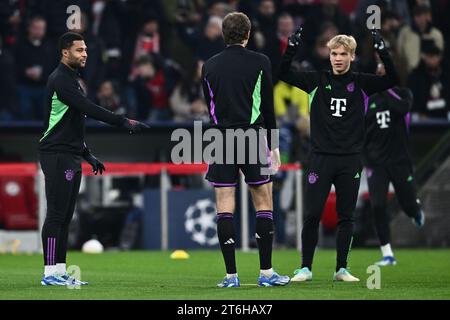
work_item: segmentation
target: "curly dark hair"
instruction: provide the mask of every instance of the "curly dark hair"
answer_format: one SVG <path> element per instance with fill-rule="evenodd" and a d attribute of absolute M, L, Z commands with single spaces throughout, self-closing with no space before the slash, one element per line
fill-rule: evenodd
<path fill-rule="evenodd" d="M 249 32 L 251 28 L 251 24 L 250 20 L 244 13 L 238 12 L 233 12 L 226 15 L 222 23 L 222 30 L 224 41 L 226 45 L 239 44 L 246 40 L 248 36 L 248 32 Z"/>

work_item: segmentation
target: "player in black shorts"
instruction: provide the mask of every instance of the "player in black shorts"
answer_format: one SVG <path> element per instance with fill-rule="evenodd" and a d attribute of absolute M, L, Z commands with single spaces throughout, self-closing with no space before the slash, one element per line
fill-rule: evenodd
<path fill-rule="evenodd" d="M 115 114 L 89 101 L 86 97 L 85 86 L 79 75 L 77 70 L 85 66 L 87 58 L 87 49 L 83 37 L 77 33 L 69 32 L 61 36 L 59 43 L 61 62 L 49 77 L 47 84 L 48 95 L 45 110 L 45 130 L 39 142 L 39 155 L 41 167 L 45 176 L 45 188 L 47 204 L 47 212 L 42 231 L 42 239 L 44 255 L 44 276 L 41 281 L 41 285 L 83 285 L 88 284 L 70 276 L 66 273 L 66 260 L 68 233 L 69 225 L 72 218 L 81 180 L 81 163 L 83 159 L 91 164 L 94 172 L 102 174 L 105 169 L 104 165 L 92 155 L 84 141 L 85 121 L 86 116 L 117 126 L 126 128 L 131 132 L 136 132 L 148 126 L 142 123 Z"/>
<path fill-rule="evenodd" d="M 387 210 L 387 198 L 389 183 L 392 182 L 398 202 L 403 210 L 412 220 L 417 227 L 423 226 L 425 217 L 420 205 L 413 175 L 413 166 L 408 150 L 410 111 L 413 101 L 413 94 L 409 89 L 395 87 L 383 92 L 372 95 L 369 100 L 369 107 L 366 117 L 367 133 L 363 156 L 366 167 L 371 205 L 377 233 L 379 238 L 383 259 L 375 264 L 382 266 L 395 265 L 396 261 L 390 243 L 389 216 Z M 384 69 L 381 63 L 377 74 L 384 74 Z"/>
<path fill-rule="evenodd" d="M 245 49 L 250 35 L 251 22 L 245 14 L 235 12 L 227 15 L 223 20 L 222 29 L 224 40 L 227 46 L 223 51 L 206 61 L 202 70 L 203 88 L 213 127 L 220 130 L 224 137 L 222 145 L 223 161 L 210 162 L 206 178 L 215 186 L 217 213 L 217 232 L 225 263 L 227 276 L 217 285 L 221 287 L 240 287 L 235 260 L 235 231 L 233 221 L 233 215 L 235 208 L 235 188 L 238 182 L 238 171 L 242 171 L 249 186 L 256 212 L 256 239 L 258 244 L 260 261 L 260 275 L 257 282 L 261 286 L 287 285 L 290 277 L 278 275 L 272 268 L 273 215 L 272 192 L 272 184 L 268 166 L 278 169 L 280 162 L 278 149 L 271 146 L 270 131 L 276 128 L 273 103 L 273 90 L 271 76 L 271 64 L 267 56 Z M 268 136 L 260 136 L 261 128 L 269 129 Z M 273 163 L 267 162 L 267 157 L 273 158 Z"/>
<path fill-rule="evenodd" d="M 350 70 L 351 62 L 355 60 L 356 41 L 352 36 L 338 35 L 329 41 L 331 71 L 308 72 L 298 72 L 291 68 L 291 62 L 301 42 L 301 28 L 290 37 L 288 47 L 282 59 L 279 74 L 280 79 L 309 93 L 311 138 L 311 154 L 308 162 L 307 181 L 305 192 L 305 215 L 302 233 L 302 267 L 294 271 L 293 281 L 307 281 L 312 279 L 312 266 L 314 253 L 318 238 L 318 230 L 325 202 L 330 191 L 331 185 L 335 185 L 338 222 L 336 241 L 337 255 L 336 268 L 333 279 L 337 281 L 360 281 L 347 270 L 347 260 L 352 241 L 354 221 L 353 216 L 358 194 L 362 167 L 360 156 L 363 148 L 365 132 L 365 114 L 368 108 L 368 97 L 374 93 L 386 90 L 396 84 L 397 76 L 392 61 L 378 32 L 373 30 L 374 45 L 386 67 L 386 75 L 382 77 L 370 74 L 357 73 Z"/>

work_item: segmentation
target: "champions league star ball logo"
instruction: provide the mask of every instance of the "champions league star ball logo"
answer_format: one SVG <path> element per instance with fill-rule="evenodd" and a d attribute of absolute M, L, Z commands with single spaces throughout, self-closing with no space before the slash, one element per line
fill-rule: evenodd
<path fill-rule="evenodd" d="M 65 177 L 67 181 L 72 181 L 74 176 L 74 171 L 71 169 L 69 169 L 65 171 Z"/>
<path fill-rule="evenodd" d="M 319 177 L 316 173 L 310 173 L 308 176 L 308 181 L 311 185 L 312 184 L 316 183 Z"/>
<path fill-rule="evenodd" d="M 185 221 L 185 229 L 193 241 L 201 245 L 212 246 L 217 245 L 218 243 L 217 233 L 215 220 L 216 214 L 215 204 L 209 199 L 201 199 L 194 204 L 188 207 L 185 213 L 186 220 Z"/>

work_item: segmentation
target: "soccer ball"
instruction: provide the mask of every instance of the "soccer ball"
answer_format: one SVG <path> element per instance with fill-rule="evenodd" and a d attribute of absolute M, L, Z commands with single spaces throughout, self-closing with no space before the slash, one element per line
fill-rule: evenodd
<path fill-rule="evenodd" d="M 185 221 L 185 229 L 188 234 L 190 234 L 192 240 L 197 243 L 203 246 L 213 246 L 218 244 L 217 232 L 215 220 L 216 212 L 215 204 L 209 199 L 200 199 L 194 205 L 189 206 L 185 213 L 186 220 Z"/>
<path fill-rule="evenodd" d="M 99 241 L 95 239 L 91 239 L 83 244 L 82 248 L 82 252 L 84 253 L 97 254 L 101 253 L 104 251 L 104 247 L 103 246 Z"/>

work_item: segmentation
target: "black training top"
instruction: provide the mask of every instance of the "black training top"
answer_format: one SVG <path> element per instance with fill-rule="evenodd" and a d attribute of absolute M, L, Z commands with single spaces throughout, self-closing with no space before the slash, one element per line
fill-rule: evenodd
<path fill-rule="evenodd" d="M 61 62 L 49 77 L 47 83 L 47 98 L 45 106 L 45 130 L 39 142 L 39 151 L 44 152 L 64 152 L 77 154 L 81 155 L 85 147 L 84 141 L 85 121 L 85 116 L 108 123 L 112 125 L 121 126 L 125 120 L 124 116 L 117 115 L 93 103 L 86 98 L 86 93 L 83 82 L 77 72 Z"/>
<path fill-rule="evenodd" d="M 204 95 L 209 109 L 211 122 L 219 129 L 261 127 L 268 129 L 276 129 L 273 100 L 273 89 L 270 60 L 265 55 L 246 49 L 239 45 L 231 45 L 204 63 L 202 70 L 202 74 Z"/>
<path fill-rule="evenodd" d="M 309 94 L 311 138 L 311 150 L 318 153 L 335 154 L 354 154 L 362 152 L 364 142 L 365 128 L 364 118 L 368 108 L 368 97 L 376 92 L 384 91 L 396 85 L 397 81 L 397 75 L 391 59 L 387 52 L 380 52 L 380 56 L 385 66 L 386 76 L 377 76 L 372 74 L 360 73 L 349 71 L 342 75 L 334 75 L 331 71 L 311 72 L 301 72 L 291 69 L 291 62 L 296 51 L 295 47 L 289 46 L 282 58 L 279 73 L 279 79 L 284 81 L 303 90 Z"/>
<path fill-rule="evenodd" d="M 366 118 L 367 133 L 364 148 L 364 158 L 367 165 L 372 166 L 403 162 L 410 162 L 410 157 L 408 149 L 408 138 L 410 118 L 410 111 L 413 101 L 413 96 L 410 90 L 406 88 L 393 88 L 386 91 L 372 95 L 369 100 L 369 107 Z"/>

